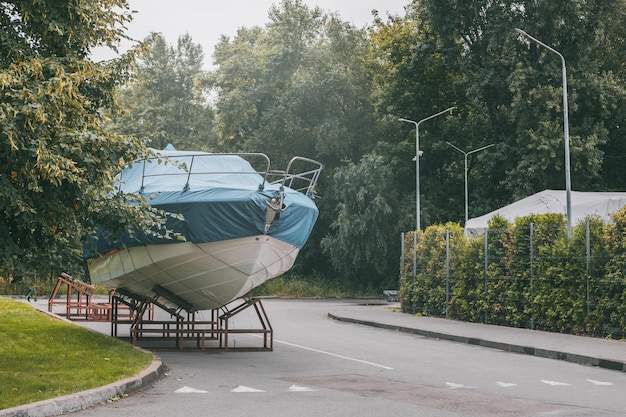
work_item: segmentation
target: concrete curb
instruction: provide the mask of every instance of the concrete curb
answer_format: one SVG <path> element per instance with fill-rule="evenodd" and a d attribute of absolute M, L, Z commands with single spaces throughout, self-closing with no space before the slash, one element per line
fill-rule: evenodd
<path fill-rule="evenodd" d="M 542 349 L 534 347 L 469 337 L 450 334 L 415 328 L 404 327 L 364 320 L 338 316 L 328 312 L 328 317 L 334 320 L 356 324 L 364 325 L 428 337 L 496 349 L 515 353 L 526 354 L 551 359 L 561 360 L 578 364 L 598 367 L 617 371 L 626 372 L 626 363 L 618 360 L 605 359 L 547 349 Z"/>
<path fill-rule="evenodd" d="M 164 374 L 165 368 L 160 358 L 153 355 L 153 360 L 150 366 L 140 373 L 132 377 L 100 387 L 64 396 L 41 401 L 3 410 L 0 410 L 0 417 L 44 417 L 60 415 L 86 408 L 93 405 L 100 404 L 133 392 L 153 383 Z"/>

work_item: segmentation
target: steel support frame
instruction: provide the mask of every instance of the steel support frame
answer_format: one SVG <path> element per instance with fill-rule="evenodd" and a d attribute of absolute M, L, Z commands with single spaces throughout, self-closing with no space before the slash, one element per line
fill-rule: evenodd
<path fill-rule="evenodd" d="M 174 341 L 174 347 L 165 348 L 159 347 L 148 347 L 152 350 L 169 351 L 173 350 L 224 351 L 273 351 L 273 330 L 260 298 L 241 298 L 226 306 L 216 309 L 210 310 L 210 320 L 198 320 L 194 309 L 189 311 L 182 308 L 173 309 L 160 301 L 161 294 L 148 298 L 125 291 L 116 290 L 111 299 L 112 308 L 111 335 L 119 338 L 118 325 L 123 324 L 130 324 L 129 335 L 130 342 L 134 345 L 150 341 Z M 232 325 L 233 320 L 236 316 L 252 307 L 259 322 L 259 328 L 239 328 Z M 236 346 L 235 342 L 230 336 L 235 334 L 261 334 L 263 341 L 262 347 L 246 346 Z M 163 310 L 170 315 L 170 320 L 156 320 L 150 314 L 146 317 L 149 306 L 156 306 Z M 120 313 L 120 305 L 124 306 L 123 311 L 131 311 L 128 315 Z M 212 346 L 208 346 L 206 342 L 217 342 Z M 190 341 L 195 342 L 192 346 L 184 343 Z M 172 299 L 165 296 L 168 301 Z"/>

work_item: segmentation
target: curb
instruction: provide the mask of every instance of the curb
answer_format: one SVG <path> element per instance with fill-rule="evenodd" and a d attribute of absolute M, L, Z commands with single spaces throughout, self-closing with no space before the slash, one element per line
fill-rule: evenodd
<path fill-rule="evenodd" d="M 133 392 L 153 383 L 164 374 L 165 368 L 160 358 L 153 355 L 153 360 L 150 366 L 143 371 L 136 375 L 104 386 L 60 397 L 50 399 L 2 410 L 0 410 L 0 417 L 46 417 L 69 413 L 111 400 Z"/>
<path fill-rule="evenodd" d="M 328 318 L 338 321 L 369 326 L 395 331 L 423 336 L 431 338 L 446 340 L 516 353 L 524 354 L 551 359 L 561 360 L 572 363 L 602 368 L 617 371 L 626 372 L 626 363 L 618 360 L 604 359 L 577 354 L 508 343 L 448 334 L 415 328 L 411 328 L 386 324 L 375 322 L 338 316 L 328 312 Z"/>

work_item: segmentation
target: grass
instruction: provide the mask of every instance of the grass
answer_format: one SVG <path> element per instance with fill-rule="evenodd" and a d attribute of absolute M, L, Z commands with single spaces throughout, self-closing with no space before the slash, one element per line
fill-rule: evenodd
<path fill-rule="evenodd" d="M 15 283 L 4 277 L 0 276 L 0 294 L 7 295 L 21 295 L 19 296 L 32 295 L 51 294 L 57 282 L 57 279 L 46 278 L 26 279 L 19 283 Z M 94 294 L 101 295 L 108 295 L 110 289 L 98 284 L 94 284 L 95 290 Z M 67 294 L 67 288 L 64 284 L 58 291 L 58 295 L 63 295 Z"/>
<path fill-rule="evenodd" d="M 333 298 L 340 297 L 380 297 L 383 291 L 373 288 L 353 288 L 347 283 L 343 283 L 325 280 L 320 278 L 286 275 L 274 278 L 266 282 L 262 285 L 254 289 L 252 293 L 253 296 L 280 296 L 303 297 L 329 297 Z"/>
<path fill-rule="evenodd" d="M 133 375 L 147 368 L 152 360 L 152 354 L 140 350 L 122 341 L 49 316 L 22 302 L 0 297 L 0 334 L 3 339 L 0 347 L 0 410 L 73 393 L 109 384 Z"/>

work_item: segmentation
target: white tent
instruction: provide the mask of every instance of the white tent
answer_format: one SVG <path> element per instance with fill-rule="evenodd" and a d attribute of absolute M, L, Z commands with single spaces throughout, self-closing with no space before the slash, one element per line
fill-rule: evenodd
<path fill-rule="evenodd" d="M 511 222 L 518 218 L 535 214 L 560 213 L 565 216 L 567 211 L 566 192 L 562 190 L 545 190 L 504 207 L 479 217 L 469 219 L 465 227 L 465 235 L 472 236 L 483 233 L 488 226 L 489 220 L 498 214 Z M 610 215 L 626 205 L 626 192 L 581 192 L 571 191 L 571 198 L 572 226 L 576 225 L 589 216 L 597 216 L 607 222 L 610 220 Z"/>

